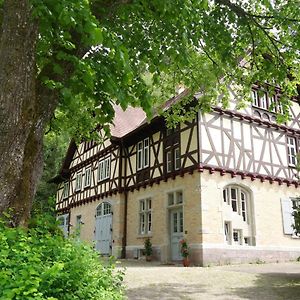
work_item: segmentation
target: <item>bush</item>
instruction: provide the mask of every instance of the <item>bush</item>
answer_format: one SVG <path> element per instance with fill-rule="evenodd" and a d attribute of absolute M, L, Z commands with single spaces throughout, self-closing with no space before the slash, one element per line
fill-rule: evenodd
<path fill-rule="evenodd" d="M 61 299 L 67 300 L 82 299 L 86 300 L 93 299 L 122 299 L 122 289 L 121 285 L 122 277 L 122 273 L 114 270 L 114 266 L 110 264 L 104 267 L 100 262 L 98 255 L 91 247 L 80 242 L 70 239 L 64 239 L 61 233 L 53 228 L 43 227 L 39 224 L 33 228 L 27 229 L 6 227 L 2 220 L 0 223 L 0 299 L 7 300 L 13 299 L 15 300 L 20 299 L 25 300 L 29 299 L 42 300 L 46 299 L 50 300 Z"/>

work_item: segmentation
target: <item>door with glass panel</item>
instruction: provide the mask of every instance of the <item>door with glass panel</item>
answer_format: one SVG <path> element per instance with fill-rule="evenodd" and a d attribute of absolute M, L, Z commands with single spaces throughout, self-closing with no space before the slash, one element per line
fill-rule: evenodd
<path fill-rule="evenodd" d="M 170 233 L 171 253 L 171 259 L 174 260 L 180 260 L 182 259 L 180 251 L 180 240 L 183 239 L 183 213 L 182 206 L 181 208 L 170 210 Z"/>

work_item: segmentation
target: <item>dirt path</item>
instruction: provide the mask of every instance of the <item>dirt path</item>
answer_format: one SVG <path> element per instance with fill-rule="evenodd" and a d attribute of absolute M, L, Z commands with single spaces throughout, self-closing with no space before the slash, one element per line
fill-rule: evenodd
<path fill-rule="evenodd" d="M 184 268 L 180 266 L 166 266 L 155 263 L 147 264 L 145 262 L 129 261 L 124 261 L 120 264 L 126 267 L 125 279 L 125 283 L 127 287 L 126 293 L 129 300 L 182 299 L 231 299 L 255 299 L 259 300 L 266 299 L 275 300 L 300 299 L 300 263 L 286 263 L 254 265 L 222 266 L 205 268 L 197 267 Z"/>

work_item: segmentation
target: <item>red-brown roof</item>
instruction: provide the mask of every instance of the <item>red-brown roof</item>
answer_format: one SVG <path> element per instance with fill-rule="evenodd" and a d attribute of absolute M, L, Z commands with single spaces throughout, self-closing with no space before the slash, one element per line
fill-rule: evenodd
<path fill-rule="evenodd" d="M 137 108 L 129 107 L 124 111 L 121 107 L 116 105 L 114 108 L 115 110 L 115 116 L 113 121 L 113 125 L 110 126 L 111 131 L 111 135 L 114 137 L 120 138 L 125 136 L 127 134 L 140 126 L 146 122 L 147 122 L 146 114 L 145 113 L 141 108 Z"/>

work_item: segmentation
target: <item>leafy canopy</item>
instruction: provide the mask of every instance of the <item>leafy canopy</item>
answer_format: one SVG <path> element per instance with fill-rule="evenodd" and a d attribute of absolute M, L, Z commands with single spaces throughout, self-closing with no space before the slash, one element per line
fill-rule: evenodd
<path fill-rule="evenodd" d="M 38 79 L 51 89 L 59 92 L 59 104 L 51 123 L 51 128 L 58 130 L 66 130 L 72 134 L 77 133 L 89 137 L 91 130 L 99 124 L 107 124 L 112 121 L 114 114 L 113 103 L 120 104 L 124 109 L 129 105 L 142 107 L 150 117 L 154 109 L 174 94 L 176 85 L 181 84 L 189 88 L 190 96 L 182 101 L 187 104 L 191 101 L 195 92 L 199 92 L 199 99 L 194 110 L 188 110 L 182 104 L 173 108 L 173 120 L 180 121 L 186 118 L 192 118 L 199 108 L 206 111 L 219 101 L 226 107 L 228 103 L 228 84 L 236 88 L 241 107 L 249 98 L 249 88 L 255 82 L 267 82 L 279 85 L 282 90 L 281 101 L 284 113 L 277 118 L 283 122 L 288 116 L 288 98 L 297 95 L 297 86 L 299 82 L 299 18 L 300 8 L 296 1 L 263 1 L 195 0 L 129 0 L 125 1 L 101 0 L 43 0 L 32 0 L 34 15 L 38 20 L 40 33 L 37 48 Z M 274 87 L 269 86 L 270 92 L 274 92 Z"/>

